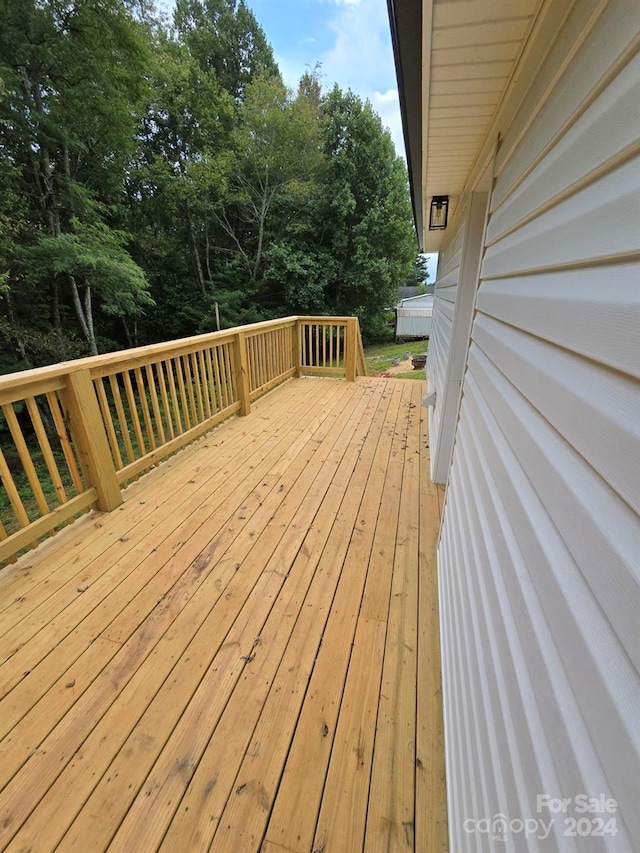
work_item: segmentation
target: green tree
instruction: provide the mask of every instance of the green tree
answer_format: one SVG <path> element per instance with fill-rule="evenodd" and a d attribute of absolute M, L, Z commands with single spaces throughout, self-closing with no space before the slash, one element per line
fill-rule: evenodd
<path fill-rule="evenodd" d="M 180 270 L 187 280 L 195 275 L 196 291 L 201 298 L 208 294 L 212 275 L 210 221 L 212 209 L 217 206 L 224 192 L 233 157 L 231 138 L 234 116 L 233 104 L 229 94 L 221 90 L 213 73 L 202 70 L 186 48 L 162 35 L 156 45 L 151 94 L 143 121 L 139 154 L 130 182 L 130 201 L 152 218 L 156 236 L 156 250 L 166 259 L 166 241 L 175 242 L 191 257 L 192 269 Z"/>
<path fill-rule="evenodd" d="M 94 292 L 98 295 L 101 310 L 106 314 L 121 318 L 126 326 L 126 318 L 138 318 L 143 312 L 145 307 L 155 304 L 148 291 L 145 273 L 133 260 L 126 250 L 127 236 L 100 223 L 87 225 L 77 220 L 71 220 L 71 229 L 54 236 L 41 231 L 36 242 L 19 251 L 25 278 L 32 276 L 36 281 L 61 277 L 72 279 L 77 284 L 72 295 L 83 303 L 75 308 L 88 327 L 82 331 L 88 341 L 96 339 L 92 302 L 92 281 Z"/>
<path fill-rule="evenodd" d="M 1 0 L 3 27 L 0 37 L 0 76 L 7 93 L 0 108 L 0 151 L 20 173 L 22 197 L 26 200 L 32 244 L 39 245 L 42 228 L 52 240 L 78 230 L 70 225 L 73 220 L 104 229 L 118 204 L 124 172 L 134 146 L 135 113 L 143 86 L 142 77 L 146 59 L 141 27 L 119 0 L 85 0 L 81 3 L 57 0 L 45 4 L 30 0 L 17 3 Z M 92 289 L 103 269 L 100 265 L 81 285 L 71 272 L 64 276 L 65 291 L 61 291 L 59 275 L 50 276 L 45 265 L 37 291 L 48 292 L 51 321 L 56 329 L 62 330 L 66 304 L 70 302 L 90 352 L 98 351 L 92 321 Z M 12 292 L 21 285 L 19 280 L 8 275 Z M 143 302 L 146 298 L 143 286 L 139 293 Z M 38 301 L 42 313 L 42 297 Z"/>
<path fill-rule="evenodd" d="M 368 336 L 374 335 L 397 284 L 410 275 L 415 246 L 404 164 L 395 157 L 391 140 L 369 105 L 336 87 L 325 95 L 318 67 L 302 76 L 296 92 L 286 90 L 263 32 L 244 0 L 177 0 L 174 29 L 166 30 L 150 0 L 0 0 L 4 28 L 0 33 L 0 343 L 9 362 L 26 365 L 77 352 L 80 339 L 87 350 L 173 338 L 213 328 L 216 304 L 225 326 L 295 312 L 358 313 Z"/>
<path fill-rule="evenodd" d="M 244 264 L 250 288 L 255 291 L 261 280 L 263 253 L 272 240 L 296 231 L 295 213 L 314 192 L 322 165 L 319 129 L 308 100 L 303 96 L 292 97 L 278 78 L 257 77 L 247 87 L 236 134 L 236 149 L 238 153 L 238 166 L 232 178 L 232 189 L 227 207 L 220 223 L 235 246 Z"/>
<path fill-rule="evenodd" d="M 256 75 L 279 76 L 279 72 L 270 46 L 252 11 L 248 8 L 244 0 L 177 0 L 174 17 L 176 27 L 180 38 L 188 47 L 192 55 L 204 71 L 213 72 L 222 87 L 239 103 L 243 100 L 245 88 Z"/>
<path fill-rule="evenodd" d="M 428 267 L 429 257 L 423 254 L 417 254 L 413 267 L 410 274 L 405 281 L 405 286 L 417 286 L 419 294 L 426 293 L 426 288 L 429 277 Z"/>
<path fill-rule="evenodd" d="M 328 290 L 328 302 L 337 313 L 356 314 L 360 317 L 365 334 L 372 336 L 378 333 L 383 325 L 384 309 L 392 304 L 398 285 L 406 279 L 415 257 L 416 243 L 405 164 L 396 155 L 390 135 L 370 106 L 351 92 L 343 93 L 336 85 L 324 102 L 325 124 L 323 128 L 324 154 L 327 165 L 327 175 L 323 192 L 324 200 L 318 225 L 322 245 L 328 247 L 335 263 L 335 274 Z"/>

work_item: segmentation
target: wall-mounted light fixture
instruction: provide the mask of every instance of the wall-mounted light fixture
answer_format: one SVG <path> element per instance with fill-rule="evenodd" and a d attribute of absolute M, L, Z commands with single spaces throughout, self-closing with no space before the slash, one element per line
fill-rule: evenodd
<path fill-rule="evenodd" d="M 429 230 L 444 230 L 447 226 L 449 202 L 449 196 L 434 196 L 431 201 L 429 219 Z"/>

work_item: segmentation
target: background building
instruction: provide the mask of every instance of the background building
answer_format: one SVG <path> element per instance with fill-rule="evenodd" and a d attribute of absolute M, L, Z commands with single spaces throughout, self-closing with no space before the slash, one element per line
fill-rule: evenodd
<path fill-rule="evenodd" d="M 400 300 L 396 309 L 396 329 L 395 334 L 396 338 L 406 338 L 410 337 L 423 338 L 429 337 L 431 333 L 434 298 L 434 294 L 423 294 Z"/>

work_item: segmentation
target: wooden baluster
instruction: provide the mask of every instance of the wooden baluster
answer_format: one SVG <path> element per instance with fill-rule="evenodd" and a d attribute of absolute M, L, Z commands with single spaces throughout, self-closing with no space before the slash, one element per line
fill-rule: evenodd
<path fill-rule="evenodd" d="M 8 535 L 4 526 L 0 520 L 0 542 L 8 538 Z M 6 557 L 8 562 L 13 563 L 17 562 L 17 558 L 15 554 L 11 554 Z"/>
<path fill-rule="evenodd" d="M 204 352 L 200 349 L 197 354 L 199 378 L 199 385 L 201 398 L 204 406 L 203 415 L 203 420 L 211 418 L 212 414 L 209 395 L 209 382 L 205 360 Z"/>
<path fill-rule="evenodd" d="M 221 407 L 219 404 L 217 396 L 218 380 L 216 379 L 215 368 L 211 348 L 207 348 L 205 355 L 208 371 L 208 392 L 211 402 L 212 414 L 216 414 Z"/>
<path fill-rule="evenodd" d="M 84 490 L 84 487 L 69 438 L 58 398 L 55 392 L 48 392 L 46 396 L 56 429 L 57 435 L 61 445 L 67 466 L 77 494 L 81 494 Z"/>
<path fill-rule="evenodd" d="M 124 467 L 109 405 L 104 385 L 104 379 L 99 377 L 94 382 L 94 387 L 96 391 L 104 422 L 106 427 L 112 454 L 119 471 Z"/>
<path fill-rule="evenodd" d="M 267 380 L 267 362 L 265 344 L 265 338 L 264 334 L 260 334 L 257 338 L 259 369 L 259 386 L 262 387 Z"/>
<path fill-rule="evenodd" d="M 150 411 L 147 398 L 146 385 L 141 369 L 137 366 L 134 370 L 134 374 L 138 391 L 138 397 L 141 403 L 143 416 L 147 437 L 149 441 L 151 450 L 156 449 L 157 445 Z"/>
<path fill-rule="evenodd" d="M 190 429 L 192 425 L 186 391 L 186 387 L 183 369 L 183 361 L 182 356 L 178 356 L 175 360 L 177 378 L 181 404 L 182 404 L 182 413 L 186 426 L 186 430 Z"/>
<path fill-rule="evenodd" d="M 135 457 L 129 431 L 129 427 L 124 408 L 118 382 L 117 376 L 111 375 L 109 381 L 116 410 L 121 433 L 127 455 L 127 459 L 129 463 L 133 462 Z"/>
<path fill-rule="evenodd" d="M 40 413 L 38 406 L 34 398 L 27 398 L 26 403 L 38 442 L 58 500 L 60 505 L 67 501 L 67 495 L 62 480 Z"/>
<path fill-rule="evenodd" d="M 184 373 L 185 385 L 189 407 L 189 413 L 191 422 L 191 426 L 196 426 L 199 420 L 195 400 L 193 387 L 194 383 L 191 368 L 190 355 L 185 353 L 181 358 Z"/>
<path fill-rule="evenodd" d="M 258 387 L 259 383 L 257 368 L 256 341 L 254 337 L 247 337 L 247 355 L 249 374 L 249 386 L 251 391 Z"/>
<path fill-rule="evenodd" d="M 225 408 L 224 396 L 222 386 L 222 376 L 220 368 L 220 364 L 219 353 L 220 347 L 216 346 L 212 351 L 211 356 L 214 370 L 217 405 L 217 409 L 221 410 Z"/>
<path fill-rule="evenodd" d="M 266 343 L 266 337 L 263 332 L 258 338 L 260 371 L 260 386 L 263 386 L 268 379 L 268 359 Z"/>
<path fill-rule="evenodd" d="M 169 359 L 165 365 L 169 381 L 169 387 L 173 411 L 173 417 L 175 421 L 178 436 L 185 431 L 183 425 L 176 387 L 175 377 L 178 367 L 173 359 Z"/>
<path fill-rule="evenodd" d="M 266 333 L 262 333 L 259 338 L 260 342 L 261 360 L 261 378 L 260 385 L 262 386 L 269 381 L 269 365 L 268 342 Z"/>
<path fill-rule="evenodd" d="M 156 382 L 152 364 L 145 365 L 145 372 L 148 386 L 150 391 L 152 407 L 157 431 L 161 446 L 165 444 L 166 440 L 157 392 L 156 386 Z"/>
<path fill-rule="evenodd" d="M 16 487 L 9 468 L 1 449 L 0 450 L 0 478 L 3 484 L 17 520 L 21 527 L 25 527 L 29 525 L 30 521 L 19 493 Z"/>
<path fill-rule="evenodd" d="M 225 404 L 225 408 L 236 400 L 236 392 L 234 386 L 234 381 L 233 376 L 234 370 L 234 366 L 231 360 L 234 356 L 233 350 L 231 353 L 225 343 L 220 349 L 219 356 Z"/>
<path fill-rule="evenodd" d="M 20 459 L 41 515 L 45 515 L 50 511 L 32 459 L 13 408 L 13 404 L 4 404 L 2 409 Z"/>
<path fill-rule="evenodd" d="M 295 376 L 299 378 L 302 374 L 302 330 L 303 328 L 301 320 L 296 320 L 295 325 L 290 329 L 291 337 L 291 365 L 295 370 Z"/>
<path fill-rule="evenodd" d="M 262 380 L 261 371 L 260 343 L 258 338 L 254 337 L 252 342 L 255 360 L 255 387 L 260 387 Z M 249 339 L 247 339 L 247 348 L 249 345 Z"/>
<path fill-rule="evenodd" d="M 196 424 L 201 423 L 205 420 L 204 411 L 200 383 L 199 367 L 198 367 L 196 353 L 193 352 L 188 355 L 188 359 L 192 391 L 192 398 L 195 394 L 195 418 Z"/>
<path fill-rule="evenodd" d="M 129 407 L 129 412 L 137 444 L 140 452 L 140 456 L 144 456 L 147 452 L 142 431 L 140 420 L 138 415 L 136 397 L 134 393 L 129 370 L 125 370 L 122 375 L 124 380 L 126 395 Z"/>

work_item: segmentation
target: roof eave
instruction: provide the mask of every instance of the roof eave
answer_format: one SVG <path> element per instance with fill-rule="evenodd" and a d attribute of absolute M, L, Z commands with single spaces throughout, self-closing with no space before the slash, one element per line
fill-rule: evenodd
<path fill-rule="evenodd" d="M 422 249 L 423 221 L 422 196 L 422 78 L 421 74 L 422 62 L 422 3 L 415 0 L 387 0 L 398 86 L 399 97 L 413 210 L 418 240 Z"/>

